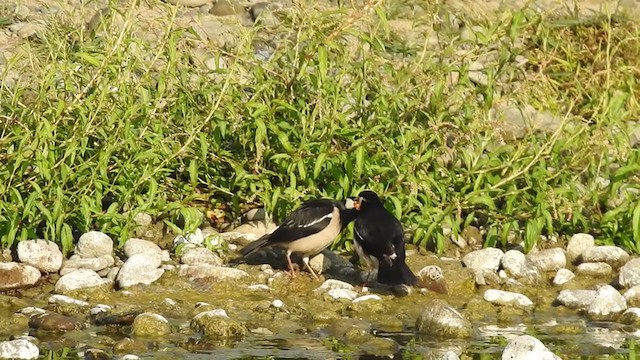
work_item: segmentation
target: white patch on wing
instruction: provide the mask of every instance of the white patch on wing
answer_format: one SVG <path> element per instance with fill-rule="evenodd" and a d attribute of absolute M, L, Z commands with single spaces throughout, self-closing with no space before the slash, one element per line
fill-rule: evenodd
<path fill-rule="evenodd" d="M 358 232 L 357 228 L 354 228 L 354 231 L 357 237 L 362 240 L 364 241 L 364 237 Z"/>
<path fill-rule="evenodd" d="M 303 227 L 307 227 L 312 226 L 326 219 L 330 219 L 334 216 L 332 215 L 334 214 L 330 213 L 326 215 L 307 224 L 300 224 L 297 226 L 301 228 Z"/>

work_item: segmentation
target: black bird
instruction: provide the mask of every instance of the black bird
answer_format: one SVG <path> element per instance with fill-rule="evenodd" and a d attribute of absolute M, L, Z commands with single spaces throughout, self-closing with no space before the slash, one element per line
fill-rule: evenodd
<path fill-rule="evenodd" d="M 376 280 L 380 283 L 393 286 L 400 285 L 412 286 L 417 284 L 417 279 L 405 261 L 406 256 L 402 225 L 392 214 L 385 209 L 381 200 L 375 192 L 367 190 L 359 193 L 355 206 L 358 212 L 354 228 L 354 245 L 359 256 L 367 265 L 370 271 L 366 282 Z"/>
<path fill-rule="evenodd" d="M 317 280 L 318 277 L 309 265 L 309 257 L 317 254 L 332 244 L 344 228 L 355 219 L 356 213 L 354 200 L 349 198 L 344 201 L 325 199 L 317 199 L 308 201 L 304 203 L 285 218 L 281 225 L 272 232 L 250 243 L 240 250 L 241 256 L 244 257 L 260 249 L 270 246 L 280 247 L 286 250 L 286 259 L 292 276 L 295 277 L 295 275 L 290 257 L 292 253 L 300 253 L 306 267 Z"/>

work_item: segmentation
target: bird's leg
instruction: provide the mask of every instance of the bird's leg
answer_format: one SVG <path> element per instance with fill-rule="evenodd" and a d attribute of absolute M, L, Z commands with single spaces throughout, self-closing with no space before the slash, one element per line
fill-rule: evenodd
<path fill-rule="evenodd" d="M 310 266 L 309 262 L 309 258 L 308 256 L 304 256 L 302 260 L 303 260 L 303 262 L 307 268 L 316 280 L 320 280 L 319 277 L 318 277 Z"/>
<path fill-rule="evenodd" d="M 290 272 L 291 277 L 294 277 L 295 279 L 295 274 L 294 270 L 293 265 L 290 258 L 292 252 L 291 251 L 287 251 L 286 253 L 286 257 L 288 265 Z"/>

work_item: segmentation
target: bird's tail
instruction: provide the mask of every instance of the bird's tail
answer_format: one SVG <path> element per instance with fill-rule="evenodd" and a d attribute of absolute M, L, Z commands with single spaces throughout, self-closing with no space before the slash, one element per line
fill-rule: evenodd
<path fill-rule="evenodd" d="M 403 284 L 409 286 L 413 286 L 417 284 L 418 280 L 406 263 L 404 259 L 396 258 L 391 266 L 384 264 L 384 262 L 380 262 L 377 281 L 383 284 L 390 285 L 399 285 Z"/>
<path fill-rule="evenodd" d="M 244 262 L 244 257 L 258 250 L 263 247 L 267 244 L 269 238 L 268 233 L 258 239 L 251 242 L 244 247 L 240 251 L 239 249 L 240 256 L 229 261 L 229 265 L 234 266 Z"/>

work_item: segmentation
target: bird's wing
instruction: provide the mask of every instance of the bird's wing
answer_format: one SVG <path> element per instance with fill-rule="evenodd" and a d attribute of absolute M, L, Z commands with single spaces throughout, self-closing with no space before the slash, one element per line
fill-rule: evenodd
<path fill-rule="evenodd" d="M 317 233 L 327 227 L 333 218 L 334 202 L 330 200 L 319 199 L 306 202 L 300 207 L 287 216 L 279 227 L 270 235 L 269 240 L 270 244 L 288 243 Z"/>
<path fill-rule="evenodd" d="M 354 227 L 354 237 L 368 254 L 379 257 L 385 254 L 390 255 L 391 245 L 395 245 L 397 237 L 402 241 L 402 227 L 398 220 L 384 209 L 379 209 L 382 211 L 372 211 L 357 218 Z"/>

